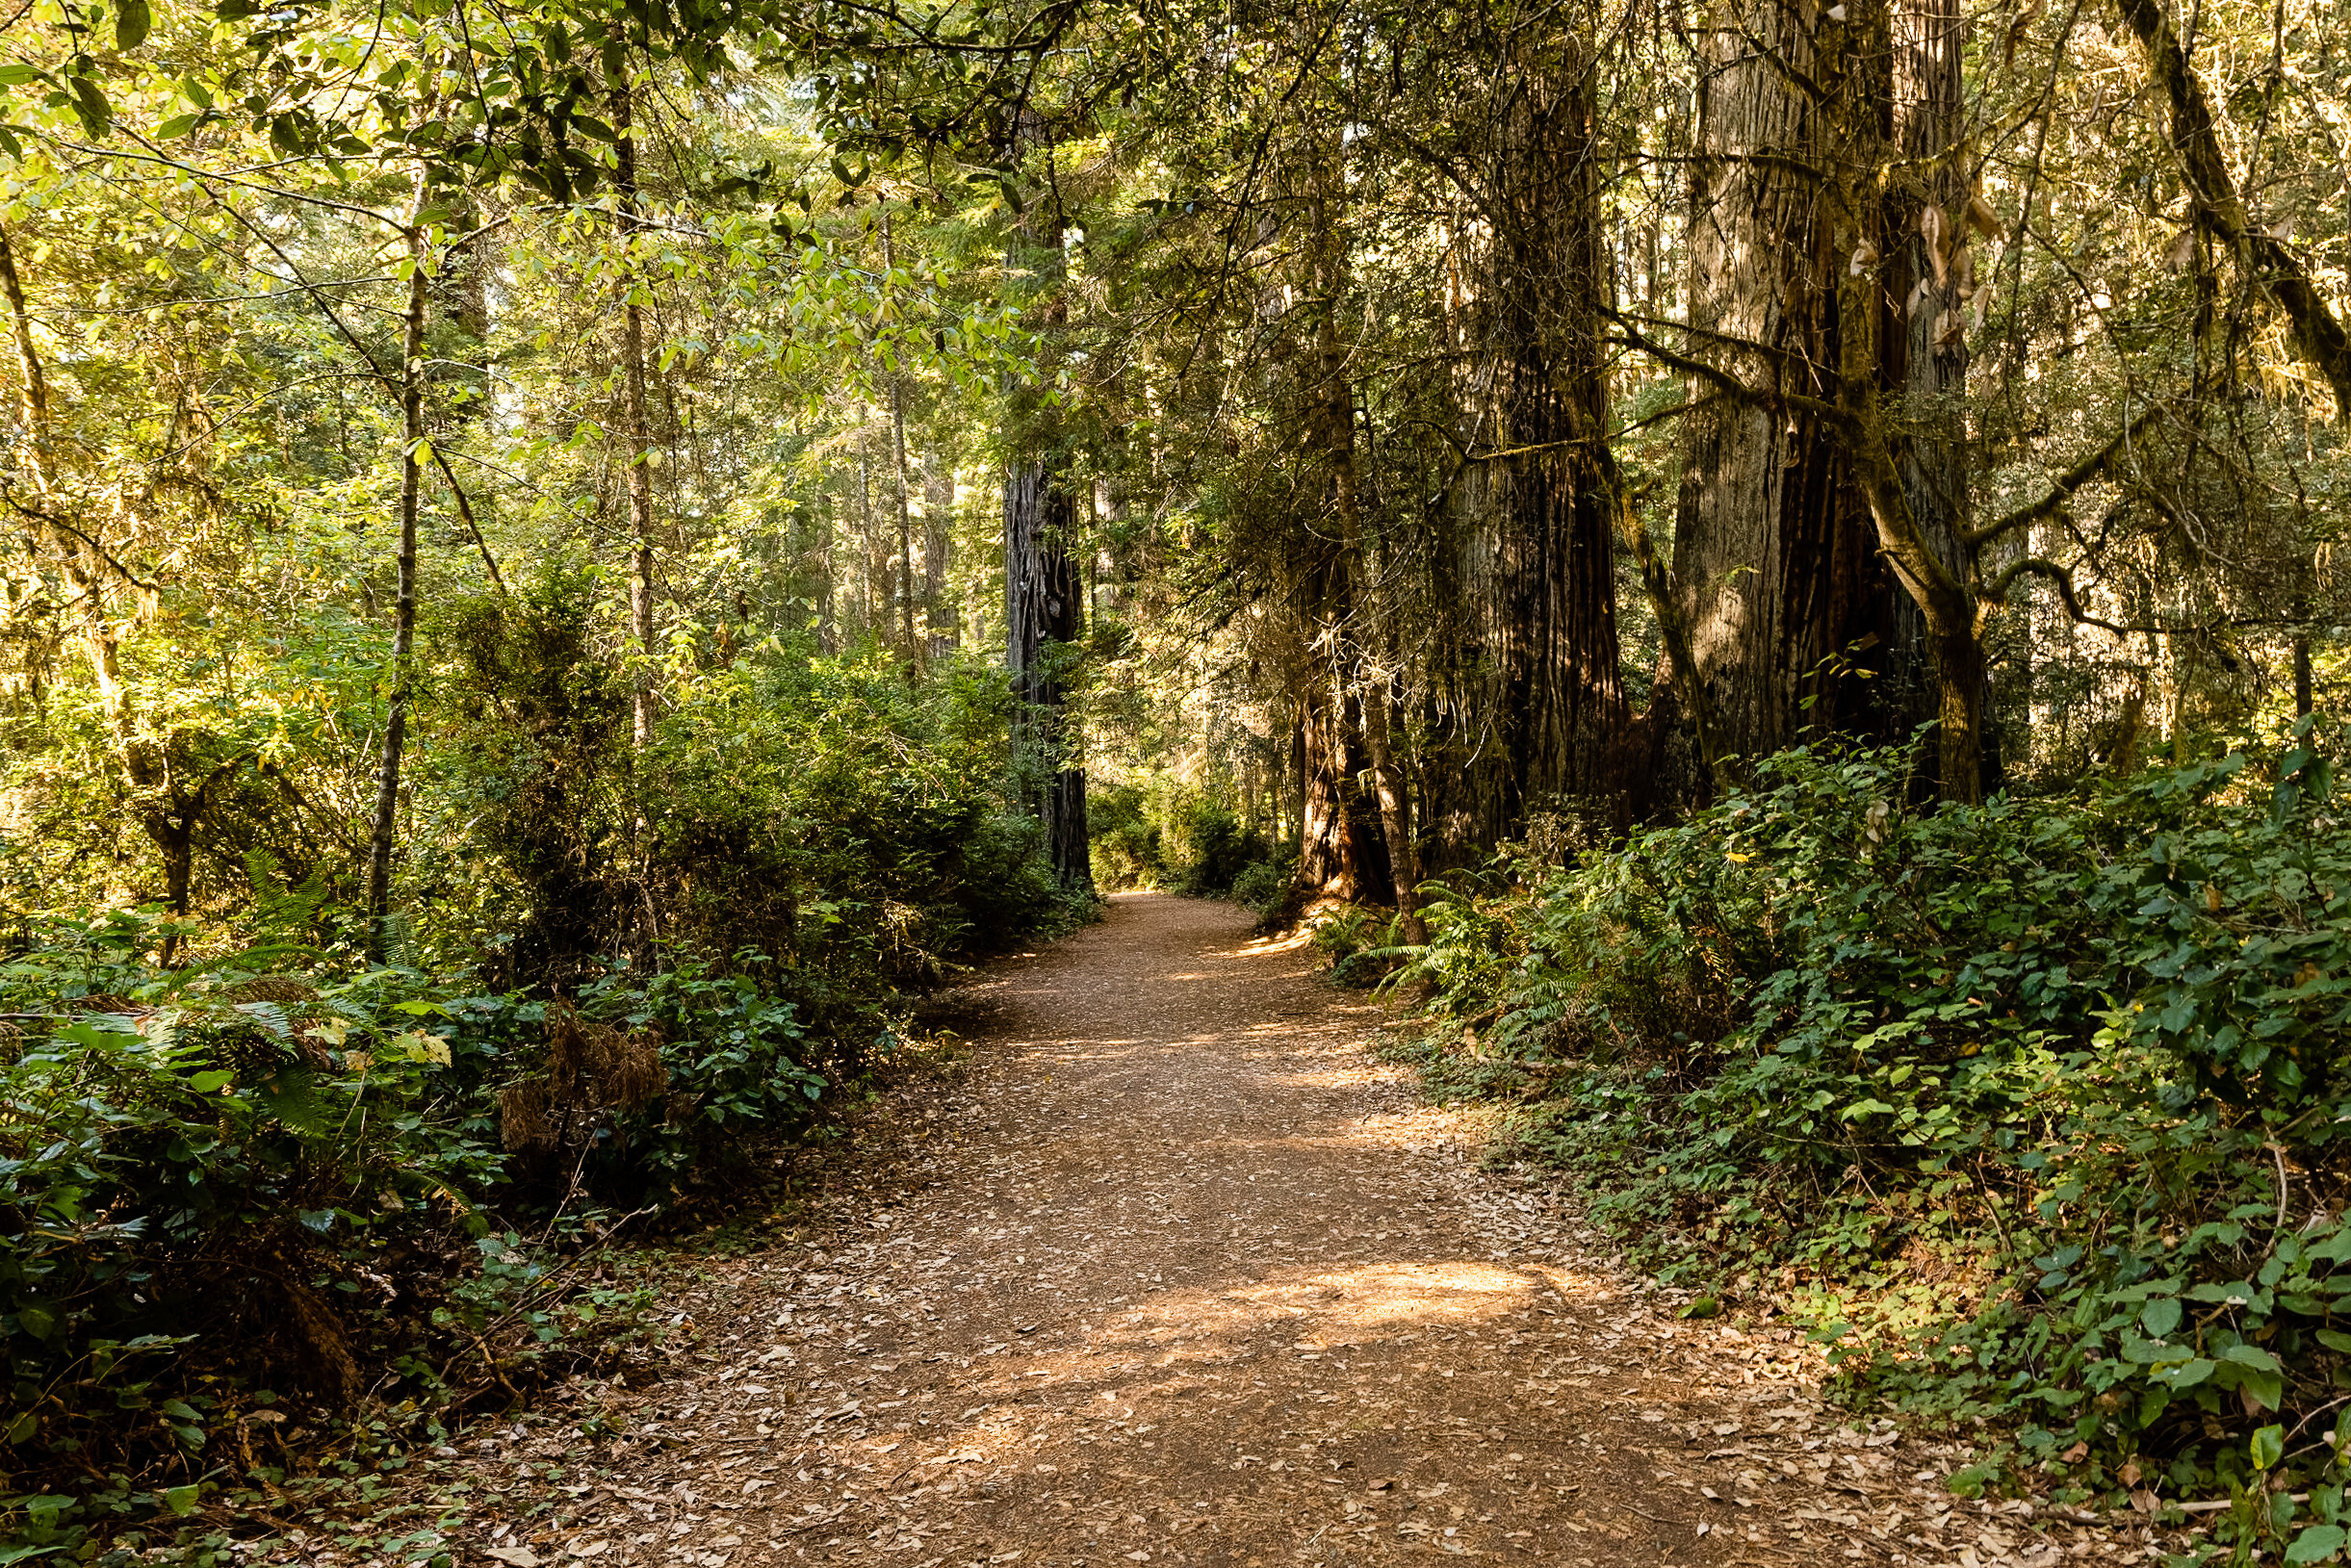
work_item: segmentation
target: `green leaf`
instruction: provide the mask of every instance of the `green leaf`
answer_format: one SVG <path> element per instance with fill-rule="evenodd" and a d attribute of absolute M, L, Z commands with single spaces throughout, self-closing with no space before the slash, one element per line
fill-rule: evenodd
<path fill-rule="evenodd" d="M 189 1484 L 161 1491 L 158 1496 L 172 1514 L 178 1517 L 185 1517 L 194 1511 L 199 1499 L 199 1485 Z"/>
<path fill-rule="evenodd" d="M 2148 1302 L 2141 1314 L 2141 1324 L 2152 1337 L 2165 1338 L 2178 1328 L 2183 1317 L 2183 1305 L 2177 1298 L 2157 1298 Z"/>
<path fill-rule="evenodd" d="M 2276 1464 L 2283 1453 L 2284 1434 L 2282 1426 L 2273 1424 L 2262 1427 L 2254 1432 L 2250 1440 L 2250 1455 L 2257 1470 L 2266 1471 Z"/>
<path fill-rule="evenodd" d="M 2283 1560 L 2288 1564 L 2311 1564 L 2323 1562 L 2340 1553 L 2349 1539 L 2344 1527 L 2337 1525 L 2319 1525 L 2303 1529 L 2285 1552 Z"/>
<path fill-rule="evenodd" d="M 9 1428 L 6 1435 L 6 1442 L 13 1446 L 21 1446 L 31 1442 L 38 1434 L 39 1427 L 39 1419 L 37 1412 L 28 1410 L 22 1413 Z"/>
<path fill-rule="evenodd" d="M 47 1308 L 35 1305 L 24 1305 L 19 1307 L 16 1315 L 19 1327 L 34 1339 L 46 1341 L 56 1333 L 57 1322 L 55 1314 Z"/>
<path fill-rule="evenodd" d="M 2219 1353 L 2222 1359 L 2263 1372 L 2276 1373 L 2282 1371 L 2282 1365 L 2274 1354 L 2258 1347 L 2240 1344 L 2229 1348 Z"/>
<path fill-rule="evenodd" d="M 152 20 L 149 0 L 121 0 L 117 20 L 116 41 L 118 49 L 125 51 L 137 48 L 148 36 Z"/>
<path fill-rule="evenodd" d="M 220 1069 L 209 1069 L 192 1074 L 187 1081 L 191 1089 L 200 1094 L 216 1093 L 230 1084 L 234 1078 L 233 1072 Z"/>
<path fill-rule="evenodd" d="M 2166 1369 L 2151 1374 L 2152 1377 L 2176 1391 L 2199 1384 L 2210 1377 L 2216 1369 L 2216 1362 L 2199 1356 L 2175 1369 Z"/>
<path fill-rule="evenodd" d="M 2321 1328 L 2315 1331 L 2315 1336 L 2322 1345 L 2340 1353 L 2351 1354 L 2351 1334 L 2337 1329 Z"/>
<path fill-rule="evenodd" d="M 316 1094 L 315 1074 L 306 1069 L 296 1067 L 280 1071 L 265 1082 L 253 1096 L 260 1106 L 289 1129 L 307 1137 L 323 1137 L 327 1130 L 326 1120 Z"/>
<path fill-rule="evenodd" d="M 16 87 L 48 80 L 46 74 L 36 66 L 19 63 L 0 64 L 0 87 Z"/>
<path fill-rule="evenodd" d="M 93 80 L 78 75 L 68 78 L 67 84 L 73 96 L 75 113 L 87 134 L 93 140 L 101 140 L 110 135 L 113 125 L 113 112 L 110 104 Z"/>

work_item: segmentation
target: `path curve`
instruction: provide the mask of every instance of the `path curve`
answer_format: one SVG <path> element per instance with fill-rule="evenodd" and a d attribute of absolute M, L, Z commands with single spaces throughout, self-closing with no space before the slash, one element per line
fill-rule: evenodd
<path fill-rule="evenodd" d="M 844 1202 L 840 1227 L 807 1247 L 723 1265 L 693 1300 L 709 1355 L 632 1411 L 633 1452 L 593 1493 L 502 1551 L 711 1568 L 778 1564 L 1379 1564 L 1435 1554 L 1573 1565 L 1757 1562 L 2051 1563 L 2117 1557 L 2129 1539 L 2033 1520 L 2027 1506 L 1956 1504 L 1941 1481 L 1962 1455 L 1823 1411 L 1794 1338 L 1682 1322 L 1609 1267 L 1603 1245 L 1531 1187 L 1476 1169 L 1455 1124 L 1362 1050 L 1377 1010 L 1322 983 L 1304 943 L 1255 940 L 1234 907 L 1159 895 L 1121 895 L 1099 924 L 995 971 L 977 990 L 998 1009 L 978 1078 L 905 1127 L 913 1189 L 894 1207 Z"/>

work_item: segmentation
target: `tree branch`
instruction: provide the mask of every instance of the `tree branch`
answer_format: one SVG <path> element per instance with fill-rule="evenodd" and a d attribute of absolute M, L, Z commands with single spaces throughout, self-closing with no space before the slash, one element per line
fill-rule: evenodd
<path fill-rule="evenodd" d="M 2117 459 L 2153 423 L 2171 412 L 2175 405 L 2168 400 L 2152 405 L 2104 445 L 2053 480 L 2050 488 L 2040 499 L 1989 524 L 1962 530 L 1960 540 L 1971 551 L 2022 527 L 2059 515 L 2077 491 L 2107 473 Z"/>
<path fill-rule="evenodd" d="M 2224 160 L 2209 101 L 2160 0 L 2115 0 L 2120 15 L 2139 41 L 2151 71 L 2171 101 L 2171 139 L 2198 219 L 2235 249 L 2259 285 L 2286 315 L 2292 339 L 2302 358 L 2325 376 L 2335 393 L 2339 415 L 2351 420 L 2351 337 L 2290 249 L 2251 218 Z"/>

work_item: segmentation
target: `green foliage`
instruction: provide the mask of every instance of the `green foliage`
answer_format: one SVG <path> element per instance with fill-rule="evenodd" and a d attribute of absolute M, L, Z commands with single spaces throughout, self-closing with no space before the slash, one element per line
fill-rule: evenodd
<path fill-rule="evenodd" d="M 1097 887 L 1106 892 L 1158 886 L 1165 874 L 1164 829 L 1154 817 L 1151 802 L 1141 787 L 1130 784 L 1116 784 L 1089 791 L 1088 813 L 1092 873 Z"/>
<path fill-rule="evenodd" d="M 1402 951 L 1398 945 L 1401 936 L 1397 917 L 1356 907 L 1343 907 L 1314 918 L 1309 940 L 1328 961 L 1332 983 L 1357 989 L 1368 989 L 1379 984 L 1396 969 Z"/>
<path fill-rule="evenodd" d="M 1296 856 L 1278 854 L 1272 858 L 1256 860 L 1242 868 L 1234 877 L 1228 894 L 1232 901 L 1251 909 L 1262 917 L 1272 913 L 1288 895 L 1295 880 Z"/>
<path fill-rule="evenodd" d="M 161 971 L 142 962 L 154 922 L 123 913 L 51 931 L 52 943 L 0 967 L 14 1036 L 0 1111 L 0 1311 L 12 1376 L 6 1427 L 19 1459 L 45 1452 L 134 1463 L 161 1452 L 200 1452 L 221 1392 L 200 1393 L 189 1371 L 236 1353 L 250 1379 L 337 1388 L 352 1374 L 351 1350 L 340 1315 L 319 1292 L 368 1259 L 389 1256 L 475 1217 L 474 1201 L 498 1176 L 499 1157 L 464 1087 L 497 1073 L 529 1012 L 506 998 L 466 995 L 400 970 L 366 970 L 312 985 L 268 969 L 299 954 L 265 950 L 199 968 Z"/>
<path fill-rule="evenodd" d="M 634 1309 L 563 1281 L 564 1265 L 618 1213 L 679 1214 L 760 1181 L 775 1140 L 814 1135 L 833 1091 L 898 1048 L 909 993 L 953 975 L 964 958 L 1077 913 L 1049 873 L 1036 823 L 1009 808 L 1001 788 L 998 677 L 958 665 L 914 686 L 885 659 L 823 660 L 780 641 L 677 682 L 648 753 L 629 747 L 626 693 L 588 652 L 586 578 L 554 573 L 523 594 L 462 604 L 438 630 L 457 655 L 436 701 L 441 732 L 418 775 L 417 908 L 399 964 L 361 964 L 319 879 L 290 887 L 266 854 L 251 857 L 247 943 L 151 911 L 69 919 L 29 915 L 0 982 L 9 1045 L 0 1123 L 0 1319 L 11 1355 L 13 1469 L 110 1462 L 130 1475 L 204 1455 L 212 1428 L 269 1388 L 340 1406 L 366 1385 L 430 1404 L 458 1395 L 449 1366 L 487 1342 L 500 1387 L 628 1324 Z M 166 935 L 204 942 L 199 962 L 163 962 Z M 664 913 L 662 940 L 649 943 L 635 915 L 649 898 Z"/>
<path fill-rule="evenodd" d="M 1192 897 L 1220 897 L 1232 895 L 1238 880 L 1253 868 L 1278 860 L 1276 848 L 1261 832 L 1245 826 L 1227 810 L 1205 801 L 1188 801 L 1176 823 L 1174 855 L 1178 858 L 1171 879 L 1172 889 Z"/>
<path fill-rule="evenodd" d="M 1536 1151 L 1595 1170 L 1599 1214 L 1641 1236 L 1641 1256 L 1666 1276 L 1780 1299 L 1820 1323 L 1855 1382 L 1957 1417 L 1998 1411 L 2023 1422 L 2026 1452 L 2116 1464 L 2136 1453 L 2250 1485 L 2247 1433 L 2275 1421 L 2307 1430 L 2351 1378 L 2351 1230 L 2344 1227 L 2343 1142 L 2351 1112 L 2339 1043 L 2351 1012 L 2351 851 L 2333 781 L 2340 733 L 2309 722 L 2265 768 L 2235 755 L 2046 800 L 2009 799 L 1919 815 L 1903 808 L 1903 755 L 1793 753 L 1769 761 L 1757 789 L 1562 870 L 1518 866 L 1521 882 L 1433 899 L 1430 942 L 1405 975 L 1433 985 L 1443 1027 L 1423 1046 L 1441 1084 L 1520 1099 L 1519 1135 Z"/>

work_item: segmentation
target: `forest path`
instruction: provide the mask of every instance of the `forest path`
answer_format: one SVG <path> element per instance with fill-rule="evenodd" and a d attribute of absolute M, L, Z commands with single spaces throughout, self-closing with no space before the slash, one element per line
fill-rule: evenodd
<path fill-rule="evenodd" d="M 704 1364 L 649 1391 L 606 1483 L 538 1527 L 474 1547 L 506 1562 L 596 1556 L 610 1564 L 1202 1564 L 1382 1563 L 1435 1554 L 1576 1565 L 1755 1562 L 2045 1563 L 2107 1555 L 2114 1535 L 2067 1528 L 2067 1543 L 2035 1536 L 2026 1506 L 1956 1504 L 1939 1484 L 1957 1458 L 1878 1427 L 1844 1427 L 1813 1400 L 1795 1338 L 1685 1322 L 1610 1270 L 1590 1235 L 1531 1188 L 1475 1168 L 1454 1122 L 1361 1048 L 1377 1010 L 1322 985 L 1304 943 L 1253 940 L 1237 908 L 1155 895 L 1121 895 L 1102 923 L 995 971 L 977 990 L 998 1009 L 975 1079 L 901 1121 L 903 1201 L 842 1200 L 836 1229 L 802 1251 L 770 1251 L 722 1265 L 682 1303 L 702 1327 Z"/>

